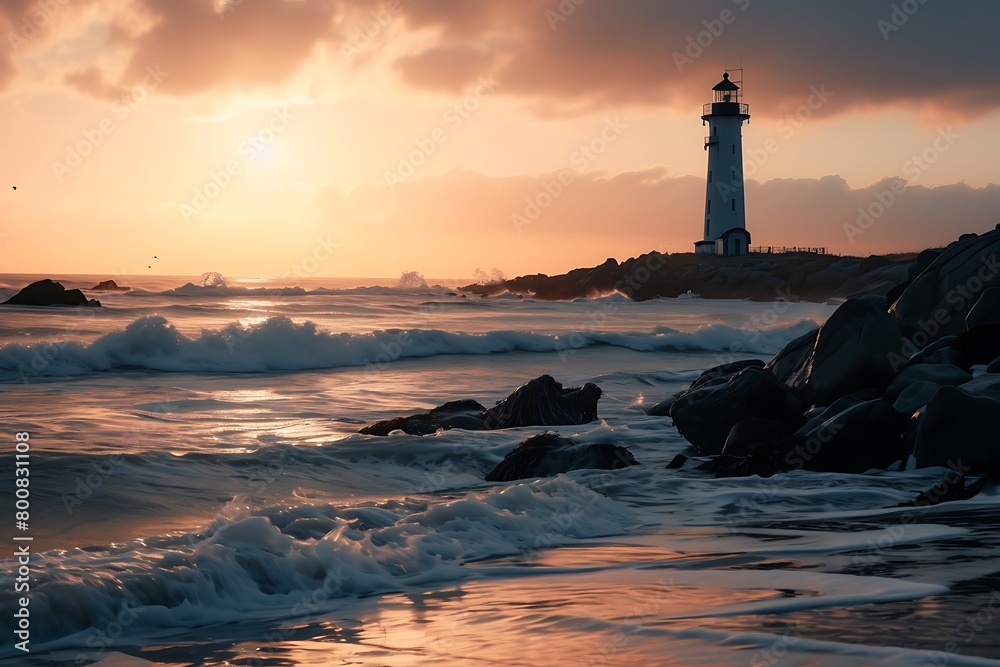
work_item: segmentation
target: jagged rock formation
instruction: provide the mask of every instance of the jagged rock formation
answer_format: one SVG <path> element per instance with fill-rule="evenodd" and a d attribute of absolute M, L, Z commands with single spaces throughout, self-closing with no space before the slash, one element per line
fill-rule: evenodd
<path fill-rule="evenodd" d="M 51 306 L 55 305 L 66 306 L 83 306 L 100 307 L 100 302 L 95 299 L 89 299 L 78 289 L 67 289 L 60 283 L 47 278 L 26 286 L 15 295 L 2 303 L 6 305 Z"/>

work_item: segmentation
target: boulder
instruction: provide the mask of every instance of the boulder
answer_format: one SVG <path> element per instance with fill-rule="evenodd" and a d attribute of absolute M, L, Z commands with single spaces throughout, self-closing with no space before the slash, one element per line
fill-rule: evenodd
<path fill-rule="evenodd" d="M 93 291 L 129 291 L 133 288 L 125 286 L 120 286 L 112 279 L 102 281 L 90 289 Z"/>
<path fill-rule="evenodd" d="M 508 481 L 520 479 L 551 476 L 579 469 L 595 469 L 612 470 L 639 464 L 628 449 L 617 445 L 602 443 L 579 443 L 549 432 L 534 436 L 520 443 L 485 477 L 486 481 Z"/>
<path fill-rule="evenodd" d="M 9 305 L 50 306 L 55 305 L 100 307 L 101 303 L 95 299 L 88 300 L 84 294 L 78 289 L 65 289 L 63 285 L 50 279 L 44 279 L 26 286 L 15 295 L 3 303 Z"/>
<path fill-rule="evenodd" d="M 917 381 L 907 386 L 898 396 L 893 406 L 896 411 L 901 415 L 907 417 L 911 416 L 930 401 L 941 385 L 928 381 Z"/>
<path fill-rule="evenodd" d="M 731 430 L 737 423 L 752 417 L 782 422 L 799 419 L 804 407 L 797 397 L 768 370 L 756 367 L 748 367 L 736 374 L 723 384 L 706 386 L 687 392 L 676 400 L 670 410 L 670 415 L 679 432 L 703 455 L 712 455 L 721 453 Z"/>
<path fill-rule="evenodd" d="M 791 341 L 773 358 L 765 365 L 782 383 L 787 384 L 793 375 L 807 360 L 811 354 L 820 329 L 816 329 L 801 336 Z"/>
<path fill-rule="evenodd" d="M 808 356 L 787 380 L 787 384 L 801 393 L 807 403 L 827 404 L 844 395 L 867 388 L 885 388 L 894 378 L 897 367 L 906 360 L 902 357 L 903 341 L 897 321 L 886 312 L 886 301 L 884 297 L 867 296 L 847 300 L 836 310 L 819 330 L 814 347 Z"/>
<path fill-rule="evenodd" d="M 448 402 L 427 412 L 384 420 L 360 429 L 359 433 L 369 435 L 386 436 L 393 431 L 400 430 L 412 435 L 428 435 L 441 430 L 448 430 L 452 428 L 462 428 L 468 430 L 482 430 L 485 407 L 473 400 L 467 399 Z"/>
<path fill-rule="evenodd" d="M 690 385 L 689 390 L 691 390 L 706 386 L 725 383 L 732 377 L 741 371 L 746 368 L 755 367 L 762 368 L 766 365 L 762 360 L 754 358 L 732 362 L 713 367 L 705 371 Z"/>
<path fill-rule="evenodd" d="M 905 452 L 901 435 L 903 421 L 887 400 L 879 398 L 854 404 L 839 412 L 831 415 L 811 428 L 797 434 L 798 441 L 790 447 L 783 461 L 785 470 L 802 469 L 820 472 L 861 473 L 871 469 L 883 469 L 904 458 Z"/>
<path fill-rule="evenodd" d="M 859 404 L 876 399 L 881 397 L 881 392 L 874 389 L 867 389 L 841 397 L 827 406 L 815 406 L 804 414 L 806 421 L 796 433 L 797 436 L 802 437 L 830 418 L 843 412 L 849 408 Z"/>
<path fill-rule="evenodd" d="M 899 322 L 903 335 L 918 348 L 922 348 L 941 336 L 961 334 L 965 329 L 967 317 L 983 291 L 1000 285 L 1000 229 L 978 236 L 963 236 L 937 256 L 910 284 L 892 307 L 892 313 Z"/>
<path fill-rule="evenodd" d="M 646 414 L 652 416 L 667 416 L 672 405 L 678 398 L 688 391 L 703 387 L 725 383 L 734 375 L 745 368 L 752 367 L 764 367 L 764 362 L 758 359 L 748 359 L 720 365 L 704 371 L 686 390 L 673 395 L 667 398 L 646 410 Z"/>
<path fill-rule="evenodd" d="M 790 432 L 789 426 L 785 422 L 752 417 L 743 420 L 734 425 L 727 438 L 722 452 L 722 456 L 745 457 L 763 448 L 771 447 L 788 439 Z"/>
<path fill-rule="evenodd" d="M 1000 325 L 1000 288 L 996 287 L 992 287 L 983 291 L 965 318 L 966 329 L 971 329 L 977 326 Z"/>
<path fill-rule="evenodd" d="M 575 425 L 591 422 L 597 419 L 597 403 L 602 394 L 601 388 L 590 382 L 581 387 L 565 388 L 549 375 L 543 375 L 523 385 L 483 414 L 485 429 L 500 429 L 524 426 Z"/>
<path fill-rule="evenodd" d="M 493 408 L 488 409 L 472 399 L 452 401 L 427 412 L 384 420 L 362 428 L 358 433 L 385 436 L 397 429 L 413 435 L 428 435 L 442 429 L 489 430 L 528 426 L 577 425 L 595 420 L 597 416 L 597 402 L 601 395 L 600 388 L 589 382 L 584 387 L 565 389 L 549 375 L 543 375 L 518 388 Z"/>
<path fill-rule="evenodd" d="M 669 411 L 674 402 L 684 393 L 680 392 L 669 397 L 649 408 L 645 411 L 647 415 L 654 416 L 669 416 Z"/>
<path fill-rule="evenodd" d="M 937 340 L 911 355 L 907 361 L 908 364 L 918 364 L 923 363 L 960 365 L 960 355 L 958 350 L 952 346 L 959 336 L 954 335 L 941 336 Z"/>
<path fill-rule="evenodd" d="M 970 368 L 974 365 L 987 365 L 994 359 L 1000 356 L 1000 325 L 994 324 L 979 324 L 959 335 L 952 344 L 956 359 L 956 365 L 966 368 Z"/>
<path fill-rule="evenodd" d="M 926 363 L 907 366 L 902 369 L 886 390 L 886 394 L 891 400 L 895 400 L 909 386 L 917 382 L 931 382 L 940 386 L 957 386 L 972 380 L 972 376 L 962 369 L 954 365 Z"/>
<path fill-rule="evenodd" d="M 945 466 L 961 471 L 1000 471 L 1000 440 L 996 438 L 997 425 L 1000 414 L 1000 376 L 988 373 L 957 387 L 940 387 L 923 409 L 916 416 L 913 445 L 913 453 L 918 467 Z"/>

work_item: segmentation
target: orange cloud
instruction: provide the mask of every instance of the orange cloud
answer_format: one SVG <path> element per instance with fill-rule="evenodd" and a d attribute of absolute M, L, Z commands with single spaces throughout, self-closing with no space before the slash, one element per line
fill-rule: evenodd
<path fill-rule="evenodd" d="M 825 85 L 836 93 L 825 111 L 832 114 L 869 106 L 910 106 L 919 112 L 938 108 L 962 115 L 980 115 L 992 112 L 1000 101 L 1000 89 L 985 74 L 998 58 L 982 45 L 991 43 L 995 26 L 1000 20 L 1000 5 L 985 0 L 963 3 L 903 3 L 911 13 L 878 3 L 850 0 L 833 3 L 804 3 L 788 0 L 720 0 L 710 3 L 666 3 L 656 0 L 588 0 L 584 3 L 553 0 L 491 0 L 479 21 L 469 20 L 468 11 L 452 16 L 448 3 L 424 3 L 419 14 L 407 8 L 405 16 L 413 27 L 435 26 L 441 31 L 437 43 L 426 50 L 426 66 L 438 70 L 435 78 L 414 76 L 420 57 L 407 56 L 404 81 L 415 86 L 441 88 L 449 75 L 457 87 L 468 74 L 455 62 L 464 57 L 459 45 L 473 45 L 496 37 L 494 61 L 505 63 L 493 73 L 503 83 L 503 94 L 533 99 L 541 111 L 585 110 L 621 104 L 690 106 L 704 101 L 709 86 L 721 73 L 723 66 L 746 62 L 749 98 L 758 113 L 779 116 L 803 103 L 812 86 Z"/>

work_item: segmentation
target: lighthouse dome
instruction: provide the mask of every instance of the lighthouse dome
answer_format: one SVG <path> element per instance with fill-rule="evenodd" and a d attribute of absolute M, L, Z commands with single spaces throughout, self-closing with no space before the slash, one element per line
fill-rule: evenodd
<path fill-rule="evenodd" d="M 724 75 L 723 80 L 715 86 L 714 85 L 713 90 L 718 91 L 734 91 L 739 90 L 738 86 L 729 80 L 729 74 L 727 71 Z"/>

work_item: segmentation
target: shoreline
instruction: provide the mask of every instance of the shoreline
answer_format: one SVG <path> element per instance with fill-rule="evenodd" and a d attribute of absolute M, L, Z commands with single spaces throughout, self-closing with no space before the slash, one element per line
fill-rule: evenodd
<path fill-rule="evenodd" d="M 895 287 L 914 278 L 942 250 L 934 249 L 921 252 L 861 257 L 827 255 L 811 253 L 753 254 L 736 257 L 720 257 L 687 253 L 665 254 L 654 251 L 620 262 L 611 257 L 599 266 L 575 269 L 561 275 L 531 274 L 489 284 L 471 284 L 457 288 L 462 292 L 488 297 L 509 293 L 544 300 L 567 300 L 598 297 L 619 293 L 635 301 L 680 297 L 688 295 L 711 299 L 737 299 L 766 302 L 775 300 L 823 302 L 870 294 L 885 296 Z"/>

